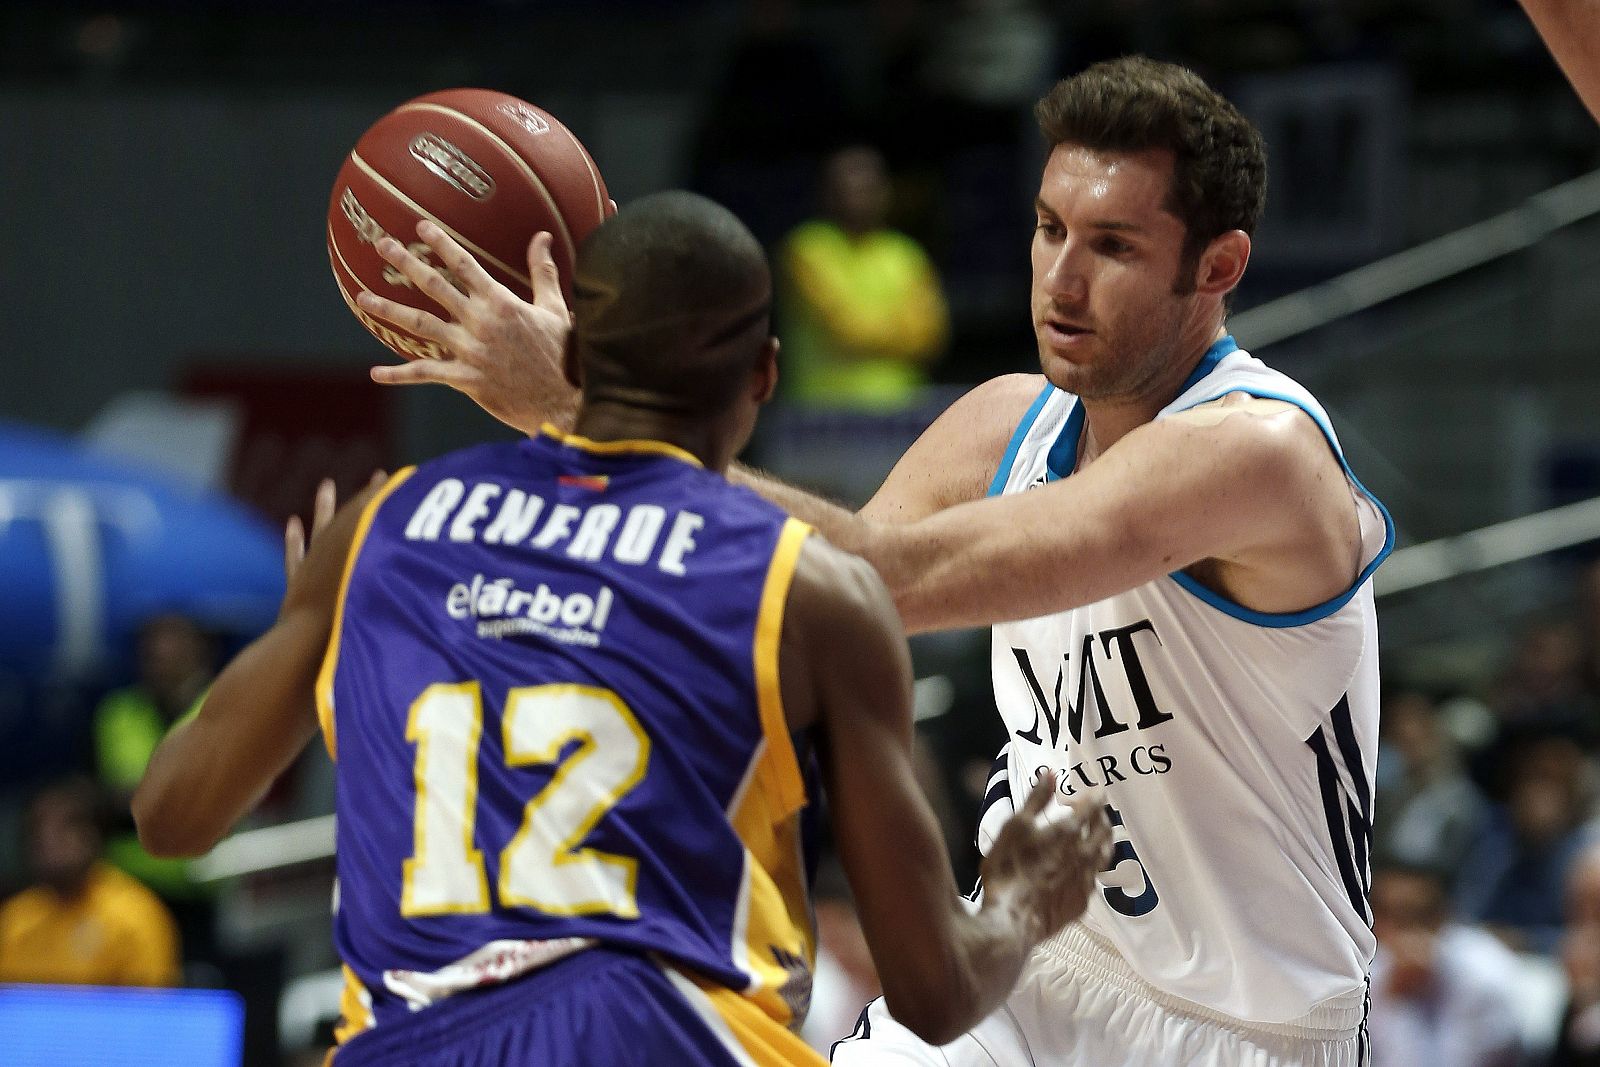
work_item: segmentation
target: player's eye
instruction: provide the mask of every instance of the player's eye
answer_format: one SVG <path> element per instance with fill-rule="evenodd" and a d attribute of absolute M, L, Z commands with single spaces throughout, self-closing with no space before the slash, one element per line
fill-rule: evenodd
<path fill-rule="evenodd" d="M 1057 222 L 1045 219 L 1039 219 L 1036 225 L 1036 231 L 1051 239 L 1061 239 L 1065 234 L 1064 228 Z"/>
<path fill-rule="evenodd" d="M 1107 237 L 1100 242 L 1101 251 L 1109 255 L 1120 255 L 1133 251 L 1133 246 L 1123 240 Z"/>

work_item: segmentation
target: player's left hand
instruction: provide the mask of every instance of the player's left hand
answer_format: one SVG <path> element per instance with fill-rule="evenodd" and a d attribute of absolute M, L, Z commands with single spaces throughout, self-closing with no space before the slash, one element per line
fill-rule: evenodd
<path fill-rule="evenodd" d="M 333 478 L 324 478 L 318 485 L 314 498 L 310 535 L 309 539 L 303 522 L 299 514 L 291 515 L 286 524 L 284 536 L 285 553 L 284 564 L 287 583 L 292 583 L 304 559 L 310 540 L 320 535 L 334 519 L 337 503 L 337 490 Z M 382 485 L 388 478 L 386 471 L 377 470 L 369 481 L 368 489 Z"/>
<path fill-rule="evenodd" d="M 528 267 L 534 299 L 529 303 L 490 276 L 470 253 L 431 221 L 422 220 L 416 232 L 448 270 L 450 277 L 408 250 L 401 242 L 387 236 L 375 245 L 380 255 L 449 314 L 450 320 L 364 291 L 357 298 L 362 310 L 442 345 L 452 355 L 450 360 L 423 359 L 371 368 L 372 379 L 383 384 L 442 384 L 463 393 L 498 420 L 531 435 L 547 420 L 563 425 L 576 409 L 577 392 L 565 378 L 562 367 L 571 321 L 550 249 L 552 237 L 547 231 L 535 235 L 528 249 Z"/>
<path fill-rule="evenodd" d="M 1108 864 L 1112 847 L 1112 833 L 1108 816 L 1100 804 L 1061 805 L 1056 799 L 1054 772 L 1044 774 L 1035 785 L 1022 808 L 1002 825 L 982 866 L 985 906 L 996 905 L 1013 911 L 1037 941 L 1057 931 L 1083 913 L 1094 890 L 1096 876 Z"/>

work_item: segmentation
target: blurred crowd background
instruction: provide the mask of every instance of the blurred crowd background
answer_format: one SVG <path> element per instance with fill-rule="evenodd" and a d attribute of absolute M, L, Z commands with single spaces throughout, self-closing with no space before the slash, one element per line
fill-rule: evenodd
<path fill-rule="evenodd" d="M 388 108 L 430 89 L 473 84 L 516 93 L 555 112 L 590 146 L 616 199 L 687 185 L 735 208 L 769 247 L 779 281 L 784 387 L 748 458 L 845 501 L 863 501 L 904 447 L 966 384 L 1036 366 L 1026 301 L 1031 204 L 1043 155 L 1029 107 L 1054 80 L 1096 60 L 1136 51 L 1194 66 L 1262 126 L 1271 151 L 1272 191 L 1233 326 L 1241 344 L 1305 382 L 1328 404 L 1355 468 L 1395 515 L 1403 548 L 1378 576 L 1386 690 L 1375 831 L 1372 1043 L 1377 1067 L 1600 1064 L 1600 513 L 1600 301 L 1600 137 L 1513 0 L 546 0 L 9 2 L 0 8 L 0 926 L 0 981 L 228 990 L 226 1044 L 250 1067 L 321 1062 L 340 985 L 329 937 L 331 766 L 317 747 L 273 788 L 236 843 L 199 862 L 154 861 L 135 840 L 126 802 L 160 736 L 198 704 L 222 662 L 273 619 L 282 582 L 279 529 L 328 474 L 348 493 L 373 471 L 509 432 L 446 391 L 378 389 L 365 368 L 388 357 L 343 308 L 326 266 L 323 225 L 332 176 L 360 132 Z M 986 634 L 957 632 L 914 642 L 922 770 L 964 881 L 976 871 L 970 832 L 1002 730 L 991 704 Z M 841 871 L 825 861 L 816 888 L 823 949 L 808 1035 L 825 1049 L 877 990 Z M 0 987 L 0 1045 L 17 1019 L 18 988 Z"/>

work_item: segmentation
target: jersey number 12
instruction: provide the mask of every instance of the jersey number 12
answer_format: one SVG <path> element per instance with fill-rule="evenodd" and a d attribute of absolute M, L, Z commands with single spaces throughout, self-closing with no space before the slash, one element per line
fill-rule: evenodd
<path fill-rule="evenodd" d="M 500 854 L 497 895 L 500 906 L 532 908 L 552 915 L 606 914 L 636 919 L 637 860 L 580 846 L 601 818 L 643 779 L 651 752 L 649 739 L 626 704 L 611 690 L 572 683 L 513 688 L 507 692 L 502 719 L 503 749 L 508 767 L 559 764 L 547 785 L 524 805 L 520 828 Z M 406 917 L 486 913 L 491 905 L 484 854 L 474 847 L 480 740 L 484 715 L 479 682 L 429 685 L 410 706 L 405 739 L 415 745 L 414 853 L 403 864 L 401 912 Z"/>

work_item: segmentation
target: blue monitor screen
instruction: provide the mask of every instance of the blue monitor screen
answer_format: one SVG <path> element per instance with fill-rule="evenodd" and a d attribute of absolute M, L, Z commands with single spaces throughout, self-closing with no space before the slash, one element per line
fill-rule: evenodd
<path fill-rule="evenodd" d="M 215 990 L 168 990 L 54 987 L 46 986 L 0 986 L 0 1059 L 9 1067 L 170 1067 L 240 1067 L 244 1007 L 237 993 Z"/>

